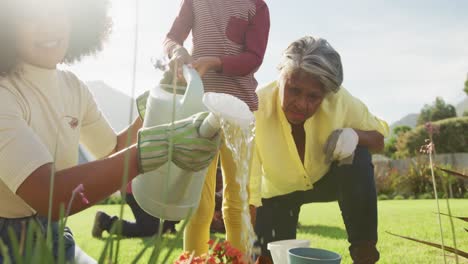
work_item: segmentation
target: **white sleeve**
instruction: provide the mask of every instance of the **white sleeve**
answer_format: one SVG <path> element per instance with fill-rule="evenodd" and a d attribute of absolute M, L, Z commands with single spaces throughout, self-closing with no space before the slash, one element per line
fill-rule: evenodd
<path fill-rule="evenodd" d="M 28 125 L 23 116 L 23 111 L 16 97 L 8 90 L 0 88 L 0 178 L 12 192 L 15 192 L 28 176 L 41 166 L 45 164 L 53 162 L 53 157 L 37 135 Z"/>

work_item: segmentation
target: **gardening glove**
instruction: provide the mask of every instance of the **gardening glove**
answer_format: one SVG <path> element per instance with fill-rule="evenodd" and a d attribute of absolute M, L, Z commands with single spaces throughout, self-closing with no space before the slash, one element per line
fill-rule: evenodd
<path fill-rule="evenodd" d="M 218 153 L 221 139 L 220 133 L 216 133 L 211 139 L 201 137 L 199 133 L 199 129 L 204 120 L 206 119 L 209 114 L 208 112 L 202 112 L 182 121 L 178 124 L 179 132 L 174 139 L 174 148 L 172 161 L 179 167 L 185 170 L 194 171 L 199 171 L 208 167 L 211 163 L 217 153 Z"/>
<path fill-rule="evenodd" d="M 335 160 L 339 161 L 338 165 L 340 166 L 346 164 L 352 164 L 355 150 L 359 141 L 359 137 L 355 130 L 351 128 L 335 129 L 330 135 L 327 140 L 324 148 L 325 158 L 326 163 L 330 163 Z"/>
<path fill-rule="evenodd" d="M 147 101 L 147 100 L 149 96 L 150 92 L 149 90 L 145 92 L 137 97 L 136 102 L 137 110 L 139 115 L 142 120 L 144 120 L 145 116 Z"/>
<path fill-rule="evenodd" d="M 173 129 L 170 123 L 153 127 L 140 129 L 138 136 L 138 155 L 140 172 L 145 173 L 149 171 L 157 169 L 168 161 L 170 137 L 172 138 L 173 148 L 172 161 L 179 167 L 184 170 L 196 172 L 208 167 L 218 151 L 220 142 L 220 137 L 218 132 L 214 137 L 210 139 L 200 137 L 198 131 L 200 126 L 208 115 L 208 112 L 201 112 L 183 120 L 175 121 Z"/>

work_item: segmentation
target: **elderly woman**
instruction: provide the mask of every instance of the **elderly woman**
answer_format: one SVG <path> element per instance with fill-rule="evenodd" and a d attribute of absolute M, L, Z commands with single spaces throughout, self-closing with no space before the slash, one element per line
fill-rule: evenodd
<path fill-rule="evenodd" d="M 384 137 L 388 132 L 387 124 L 371 114 L 365 105 L 341 86 L 343 78 L 342 66 L 339 54 L 335 51 L 325 39 L 306 36 L 292 43 L 285 51 L 279 67 L 279 80 L 257 90 L 259 101 L 259 109 L 256 113 L 256 152 L 253 163 L 251 181 L 251 205 L 257 207 L 255 229 L 261 249 L 260 263 L 267 263 L 271 261 L 267 246 L 268 242 L 296 238 L 296 230 L 300 208 L 304 204 L 316 202 L 338 201 L 346 228 L 350 245 L 349 250 L 354 263 L 375 263 L 379 258 L 379 253 L 376 248 L 377 238 L 377 206 L 373 167 L 370 152 L 382 151 L 384 144 Z"/>

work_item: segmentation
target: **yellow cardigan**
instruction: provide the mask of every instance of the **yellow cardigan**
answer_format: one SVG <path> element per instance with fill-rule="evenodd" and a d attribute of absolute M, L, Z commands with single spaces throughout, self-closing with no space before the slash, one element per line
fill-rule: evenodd
<path fill-rule="evenodd" d="M 250 205 L 261 206 L 261 198 L 269 198 L 301 190 L 309 190 L 313 188 L 313 184 L 326 174 L 330 165 L 325 163 L 325 156 L 323 150 L 325 142 L 333 130 L 341 128 L 352 128 L 367 131 L 377 130 L 384 136 L 388 135 L 388 124 L 372 115 L 361 101 L 354 97 L 342 87 L 337 93 L 330 93 L 323 101 L 316 113 L 305 122 L 304 127 L 306 135 L 306 143 L 304 163 L 302 163 L 297 151 L 291 132 L 291 127 L 281 107 L 278 85 L 276 81 L 256 90 L 259 98 L 259 110 L 255 113 L 256 123 L 256 144 L 252 163 L 250 179 Z"/>

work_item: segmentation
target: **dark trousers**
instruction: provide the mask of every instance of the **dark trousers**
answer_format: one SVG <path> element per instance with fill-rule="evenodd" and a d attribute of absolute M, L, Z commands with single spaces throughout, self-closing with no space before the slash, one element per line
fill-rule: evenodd
<path fill-rule="evenodd" d="M 355 152 L 353 164 L 340 166 L 333 163 L 329 171 L 324 177 L 314 184 L 314 189 L 306 191 L 299 191 L 267 199 L 262 199 L 262 206 L 257 209 L 255 231 L 258 237 L 257 245 L 259 245 L 263 256 L 271 256 L 267 248 L 268 242 L 296 238 L 298 219 L 301 205 L 314 202 L 321 202 L 338 201 L 348 236 L 348 240 L 351 244 L 350 250 L 352 255 L 353 246 L 371 243 L 374 247 L 375 252 L 371 253 L 378 259 L 378 253 L 375 249 L 375 244 L 377 240 L 377 204 L 373 165 L 371 160 L 371 156 L 367 149 L 359 146 Z"/>
<path fill-rule="evenodd" d="M 160 219 L 153 216 L 145 212 L 137 203 L 133 195 L 128 193 L 126 196 L 126 202 L 130 207 L 133 213 L 135 218 L 135 222 L 132 222 L 124 220 L 122 222 L 122 236 L 127 237 L 146 237 L 155 235 L 158 231 L 160 223 Z M 163 233 L 168 232 L 175 232 L 175 224 L 179 222 L 169 221 L 164 221 L 163 228 Z M 109 223 L 104 227 L 108 232 L 113 224 L 118 218 L 115 216 L 110 219 Z"/>

